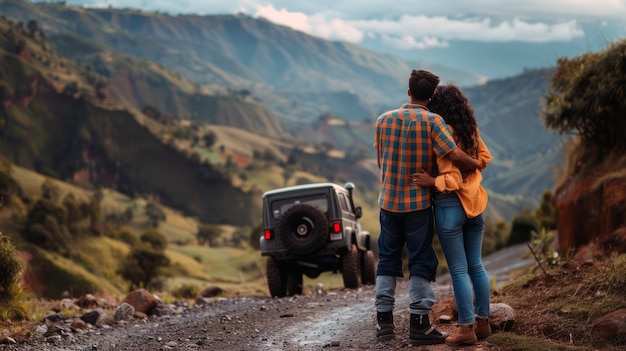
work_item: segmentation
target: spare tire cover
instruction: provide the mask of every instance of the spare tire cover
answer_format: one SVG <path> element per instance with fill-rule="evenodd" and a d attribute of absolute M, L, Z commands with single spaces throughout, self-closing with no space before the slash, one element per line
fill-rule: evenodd
<path fill-rule="evenodd" d="M 329 223 L 324 213 L 317 207 L 307 204 L 296 204 L 285 211 L 279 219 L 277 224 L 278 236 L 282 242 L 292 253 L 303 255 L 310 254 L 318 251 L 324 247 L 329 239 Z"/>

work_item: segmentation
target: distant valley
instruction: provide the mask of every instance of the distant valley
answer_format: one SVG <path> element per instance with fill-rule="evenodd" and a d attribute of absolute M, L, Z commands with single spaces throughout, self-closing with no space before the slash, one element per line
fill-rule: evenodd
<path fill-rule="evenodd" d="M 15 21 L 35 20 L 46 36 L 45 40 L 56 52 L 78 63 L 88 79 L 97 80 L 108 101 L 118 101 L 146 113 L 153 111 L 165 126 L 152 130 L 162 135 L 170 135 L 180 120 L 234 127 L 285 143 L 280 151 L 258 150 L 237 157 L 257 158 L 261 155 L 275 155 L 279 167 L 290 171 L 321 172 L 335 182 L 345 181 L 343 170 L 329 171 L 317 166 L 325 158 L 311 159 L 296 166 L 285 163 L 290 155 L 315 155 L 298 151 L 308 148 L 324 153 L 329 148 L 356 159 L 360 166 L 352 170 L 353 177 L 364 180 L 368 192 L 376 193 L 376 171 L 366 159 L 372 157 L 373 122 L 377 115 L 406 101 L 406 84 L 409 71 L 417 67 L 397 58 L 376 53 L 343 43 L 329 42 L 265 21 L 241 15 L 207 16 L 175 16 L 131 10 L 74 8 L 57 3 L 31 3 L 21 0 L 4 0 L 0 5 L 0 11 Z M 545 130 L 538 114 L 551 70 L 530 70 L 518 76 L 477 85 L 478 77 L 458 70 L 424 64 L 441 76 L 443 82 L 454 81 L 463 86 L 476 110 L 481 132 L 495 157 L 493 164 L 485 171 L 485 185 L 491 193 L 490 214 L 497 219 L 509 220 L 524 207 L 536 205 L 543 190 L 550 190 L 554 182 L 554 168 L 561 160 L 563 139 Z M 192 142 L 178 147 L 195 149 L 200 161 L 209 155 L 197 148 L 203 144 Z M 207 158 L 206 162 L 218 167 L 224 160 Z M 34 167 L 38 163 L 16 160 L 18 164 Z M 68 174 L 76 171 L 56 169 L 55 174 Z"/>

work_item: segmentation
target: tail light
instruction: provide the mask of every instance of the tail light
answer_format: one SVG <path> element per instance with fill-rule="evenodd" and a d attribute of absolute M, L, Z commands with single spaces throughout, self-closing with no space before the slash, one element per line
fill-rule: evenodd
<path fill-rule="evenodd" d="M 265 229 L 263 233 L 265 240 L 271 240 L 273 237 L 271 230 L 267 229 Z"/>
<path fill-rule="evenodd" d="M 342 227 L 341 222 L 333 222 L 331 228 L 333 233 L 341 233 L 342 231 Z"/>
<path fill-rule="evenodd" d="M 335 240 L 339 240 L 343 239 L 342 226 L 341 222 L 335 222 L 331 223 L 331 228 L 330 239 L 334 241 Z"/>

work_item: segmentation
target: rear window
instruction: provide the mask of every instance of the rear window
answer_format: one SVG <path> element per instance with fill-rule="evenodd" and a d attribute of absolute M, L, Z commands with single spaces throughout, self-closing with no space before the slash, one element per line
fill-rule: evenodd
<path fill-rule="evenodd" d="M 273 218 L 277 219 L 289 208 L 297 204 L 308 204 L 319 208 L 322 212 L 326 213 L 328 210 L 328 200 L 325 194 L 321 194 L 319 195 L 300 197 L 296 199 L 281 200 L 275 201 L 271 204 Z"/>

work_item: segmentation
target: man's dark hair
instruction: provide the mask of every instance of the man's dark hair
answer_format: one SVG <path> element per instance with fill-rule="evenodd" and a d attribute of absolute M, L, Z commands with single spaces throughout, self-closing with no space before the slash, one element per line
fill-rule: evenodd
<path fill-rule="evenodd" d="M 409 89 L 412 97 L 416 100 L 428 100 L 432 95 L 438 85 L 441 79 L 436 75 L 428 71 L 422 70 L 412 70 L 409 80 Z"/>

